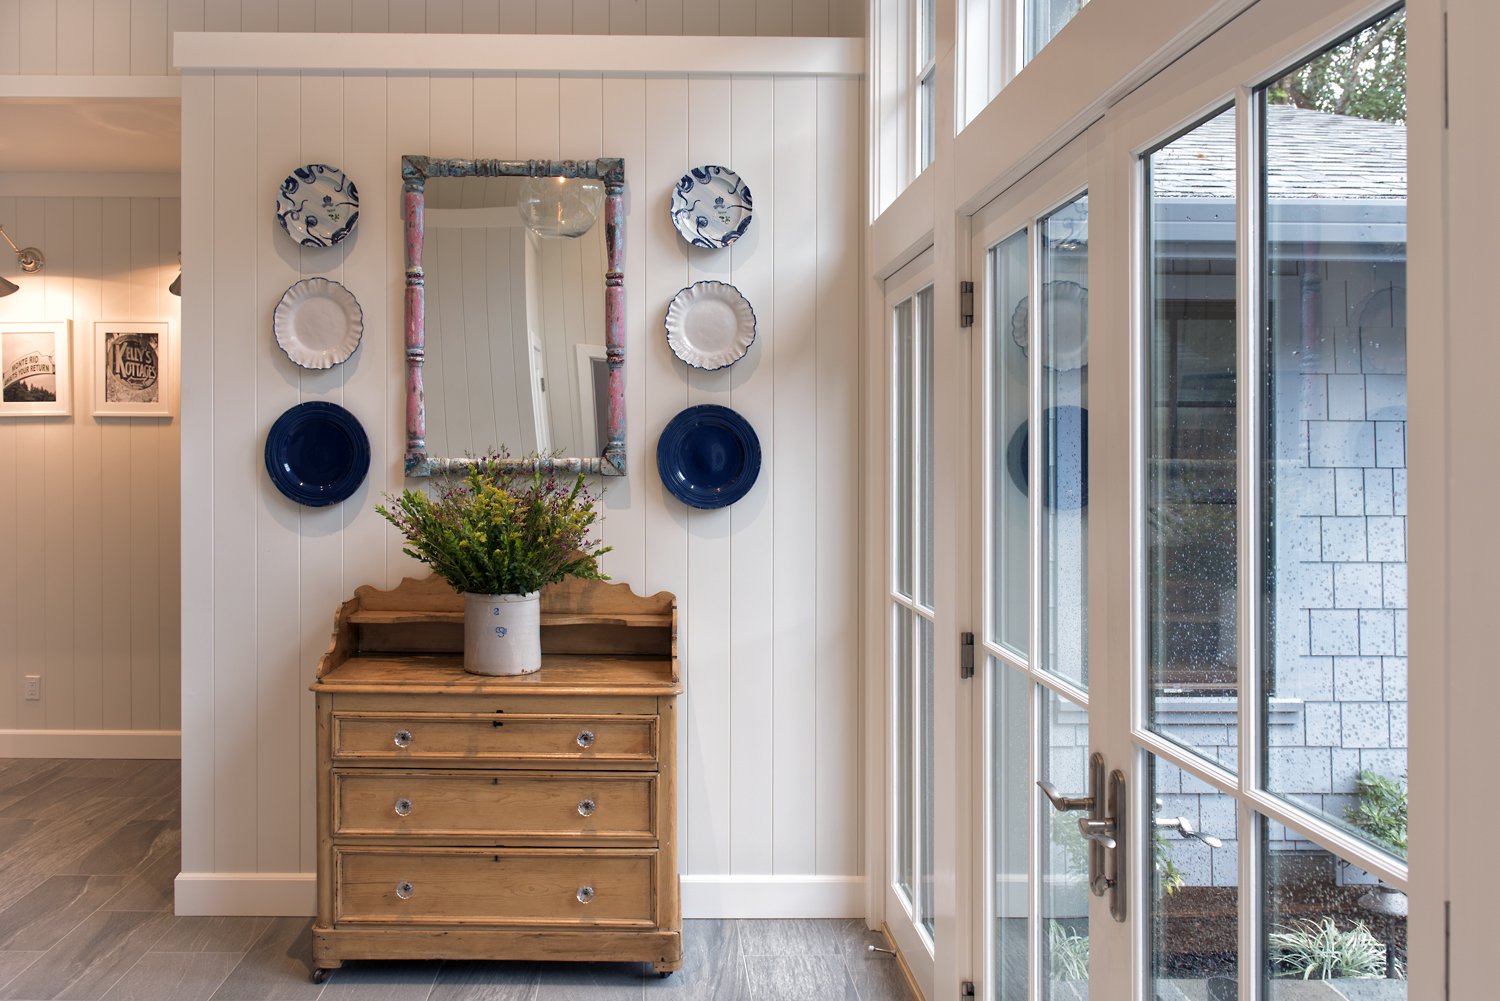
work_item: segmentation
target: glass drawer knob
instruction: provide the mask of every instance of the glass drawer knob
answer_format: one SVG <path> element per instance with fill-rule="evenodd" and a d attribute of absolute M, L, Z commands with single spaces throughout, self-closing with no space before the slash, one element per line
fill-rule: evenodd
<path fill-rule="evenodd" d="M 393 739 L 396 746 L 402 748 L 408 747 L 412 742 L 413 736 L 410 730 L 403 729 L 396 732 Z"/>
<path fill-rule="evenodd" d="M 592 731 L 586 730 L 582 730 L 578 735 L 576 739 L 578 746 L 585 748 L 591 747 L 596 741 L 596 736 Z"/>
<path fill-rule="evenodd" d="M 395 802 L 394 811 L 398 816 L 405 817 L 411 814 L 413 807 L 412 801 L 407 798 L 400 798 Z"/>
<path fill-rule="evenodd" d="M 396 894 L 399 898 L 404 900 L 412 897 L 414 890 L 413 884 L 409 881 L 399 881 L 396 886 Z"/>
<path fill-rule="evenodd" d="M 577 812 L 584 817 L 590 817 L 596 812 L 597 806 L 594 800 L 590 799 L 584 799 L 577 805 Z"/>
<path fill-rule="evenodd" d="M 585 885 L 579 888 L 576 895 L 577 900 L 581 903 L 588 904 L 594 899 L 595 893 L 594 887 Z"/>

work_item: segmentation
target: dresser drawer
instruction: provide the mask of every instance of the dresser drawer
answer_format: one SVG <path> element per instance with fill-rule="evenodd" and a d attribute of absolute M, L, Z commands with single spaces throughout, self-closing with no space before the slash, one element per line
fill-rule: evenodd
<path fill-rule="evenodd" d="M 657 852 L 528 850 L 335 848 L 335 921 L 343 923 L 517 924 L 562 927 L 613 926 L 654 926 Z"/>
<path fill-rule="evenodd" d="M 336 836 L 409 836 L 649 839 L 657 837 L 655 773 L 632 773 L 430 772 L 353 769 L 334 772 L 334 832 Z"/>
<path fill-rule="evenodd" d="M 460 714 L 333 713 L 332 753 L 336 760 L 426 761 L 583 763 L 654 764 L 657 756 L 657 717 L 612 715 Z"/>

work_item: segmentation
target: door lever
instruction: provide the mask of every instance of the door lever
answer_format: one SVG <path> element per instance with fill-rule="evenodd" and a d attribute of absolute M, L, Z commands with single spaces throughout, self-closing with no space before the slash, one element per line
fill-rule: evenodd
<path fill-rule="evenodd" d="M 1060 812 L 1085 811 L 1092 811 L 1094 806 L 1094 795 L 1090 795 L 1071 797 L 1063 795 L 1053 784 L 1045 780 L 1038 780 L 1037 784 L 1056 810 Z"/>
<path fill-rule="evenodd" d="M 1081 835 L 1085 840 L 1096 843 L 1107 849 L 1113 849 L 1117 847 L 1115 836 L 1115 823 L 1112 818 L 1098 819 L 1080 818 L 1077 823 Z"/>

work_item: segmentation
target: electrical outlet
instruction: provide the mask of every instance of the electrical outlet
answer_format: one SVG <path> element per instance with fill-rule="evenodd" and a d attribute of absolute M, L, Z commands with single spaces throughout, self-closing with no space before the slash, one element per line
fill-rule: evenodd
<path fill-rule="evenodd" d="M 37 675 L 28 675 L 24 677 L 24 699 L 30 701 L 40 701 L 42 697 L 41 690 L 41 676 Z"/>

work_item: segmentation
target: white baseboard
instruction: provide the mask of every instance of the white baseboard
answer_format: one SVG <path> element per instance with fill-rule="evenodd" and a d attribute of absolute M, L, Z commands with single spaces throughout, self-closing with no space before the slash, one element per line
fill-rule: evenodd
<path fill-rule="evenodd" d="M 184 916 L 310 916 L 316 913 L 316 876 L 312 873 L 255 873 L 181 872 L 174 881 L 175 913 Z"/>
<path fill-rule="evenodd" d="M 792 876 L 682 876 L 683 913 L 685 918 L 844 918 L 864 916 L 864 877 Z M 315 912 L 315 875 L 308 873 L 180 873 L 175 882 L 175 910 L 178 915 L 269 916 L 309 916 Z"/>
<path fill-rule="evenodd" d="M 180 759 L 180 732 L 175 730 L 145 731 L 121 730 L 0 730 L 0 758 L 95 758 L 118 759 Z"/>
<path fill-rule="evenodd" d="M 783 876 L 683 875 L 681 881 L 683 912 L 685 918 L 842 918 L 863 917 L 865 911 L 864 890 L 865 878 L 857 876 Z"/>

